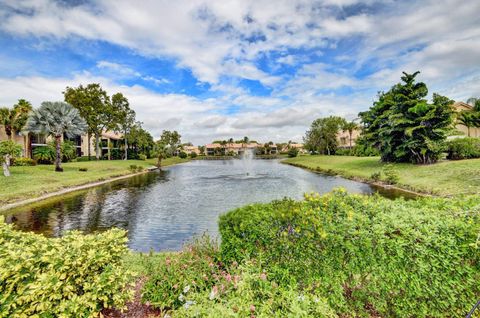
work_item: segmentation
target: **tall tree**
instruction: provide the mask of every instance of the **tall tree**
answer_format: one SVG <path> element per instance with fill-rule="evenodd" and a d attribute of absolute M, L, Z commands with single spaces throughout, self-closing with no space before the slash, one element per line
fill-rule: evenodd
<path fill-rule="evenodd" d="M 61 151 L 61 141 L 63 136 L 65 135 L 70 138 L 84 134 L 88 127 L 86 122 L 80 115 L 78 110 L 69 104 L 62 102 L 43 102 L 39 108 L 31 112 L 24 127 L 24 131 L 34 133 L 39 133 L 54 137 L 56 148 L 55 171 L 62 172 L 61 161 L 62 156 Z"/>
<path fill-rule="evenodd" d="M 131 109 L 127 98 L 121 93 L 115 93 L 111 99 L 113 110 L 116 115 L 116 121 L 115 119 L 117 125 L 114 130 L 123 132 L 124 138 L 125 148 L 124 153 L 124 160 L 128 160 L 128 140 L 126 136 L 135 125 L 135 111 Z"/>
<path fill-rule="evenodd" d="M 379 93 L 378 99 L 368 111 L 359 114 L 364 126 L 362 138 L 379 149 L 383 161 L 392 162 L 410 162 L 427 164 L 437 161 L 441 153 L 444 142 L 453 125 L 453 101 L 441 95 L 433 94 L 433 102 L 429 104 L 425 98 L 428 93 L 426 84 L 415 80 L 419 72 L 411 74 L 403 73 L 402 82 L 395 85 L 387 93 Z"/>
<path fill-rule="evenodd" d="M 94 83 L 86 85 L 85 87 L 81 85 L 76 88 L 67 87 L 63 93 L 66 101 L 78 110 L 80 114 L 85 120 L 88 126 L 87 135 L 89 145 L 88 148 L 88 155 L 90 159 L 90 138 L 92 134 L 95 138 L 96 159 L 99 160 L 101 155 L 100 141 L 102 133 L 106 130 L 114 129 L 117 124 L 116 119 L 116 115 L 109 97 L 106 91 L 101 88 L 100 84 Z"/>
<path fill-rule="evenodd" d="M 352 121 L 349 121 L 351 122 L 345 122 L 342 127 L 343 132 L 344 131 L 347 131 L 349 134 L 349 146 L 351 150 L 352 148 L 352 142 L 353 132 L 360 127 L 358 125 L 356 122 Z"/>
<path fill-rule="evenodd" d="M 148 156 L 153 149 L 155 143 L 152 136 L 149 132 L 142 128 L 141 122 L 136 122 L 130 130 L 127 135 L 127 141 L 130 147 L 134 149 L 136 153 L 140 153 L 144 154 Z"/>
<path fill-rule="evenodd" d="M 467 134 L 469 138 L 471 136 L 470 131 L 470 129 L 477 126 L 477 119 L 474 112 L 470 111 L 462 111 L 458 113 L 457 118 L 457 122 L 467 127 Z"/>
<path fill-rule="evenodd" d="M 11 109 L 4 107 L 0 109 L 0 124 L 4 125 L 5 133 L 10 141 L 14 132 L 20 132 L 25 124 L 28 117 L 28 113 L 32 111 L 32 107 L 31 103 L 23 99 L 19 99 L 17 103 Z"/>
<path fill-rule="evenodd" d="M 161 135 L 160 140 L 156 142 L 165 145 L 165 151 L 167 155 L 167 156 L 171 156 L 177 151 L 179 146 L 181 143 L 181 135 L 176 131 L 172 131 L 164 130 Z"/>
<path fill-rule="evenodd" d="M 316 152 L 329 155 L 334 154 L 338 145 L 337 136 L 338 133 L 345 123 L 345 121 L 343 118 L 336 116 L 328 116 L 330 117 L 316 119 L 311 125 L 310 130 L 306 132 L 304 139 L 306 149 L 312 152 Z"/>

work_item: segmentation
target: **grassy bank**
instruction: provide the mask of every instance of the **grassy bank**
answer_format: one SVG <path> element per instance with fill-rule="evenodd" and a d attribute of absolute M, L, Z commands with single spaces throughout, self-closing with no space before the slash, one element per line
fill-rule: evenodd
<path fill-rule="evenodd" d="M 480 190 L 480 159 L 470 159 L 472 160 L 444 161 L 431 165 L 393 164 L 399 175 L 400 179 L 398 186 L 406 189 L 424 193 L 428 193 L 443 196 L 452 196 L 461 195 L 478 194 Z M 282 162 L 310 169 L 320 171 L 338 174 L 347 178 L 371 181 L 371 174 L 382 171 L 384 164 L 380 162 L 379 157 L 326 156 L 301 156 L 287 159 Z"/>
<path fill-rule="evenodd" d="M 6 204 L 25 199 L 29 199 L 66 188 L 109 179 L 120 176 L 131 174 L 130 165 L 134 165 L 146 168 L 150 167 L 157 162 L 151 159 L 144 161 L 136 160 L 94 161 L 63 163 L 64 173 L 55 172 L 53 165 L 43 165 L 20 167 L 11 167 L 12 176 L 7 178 L 0 175 L 0 205 Z M 174 157 L 162 161 L 162 166 L 167 166 L 188 161 L 188 159 L 182 159 Z M 86 168 L 88 171 L 79 171 L 80 168 Z"/>

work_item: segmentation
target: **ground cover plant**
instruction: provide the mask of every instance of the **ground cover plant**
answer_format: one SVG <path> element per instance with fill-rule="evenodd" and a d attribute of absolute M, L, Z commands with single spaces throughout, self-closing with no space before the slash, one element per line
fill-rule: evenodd
<path fill-rule="evenodd" d="M 12 225 L 5 224 L 2 217 L 0 221 L 0 317 L 96 317 L 103 308 L 115 307 L 122 308 L 127 300 L 131 298 L 132 292 L 129 286 L 132 281 L 132 273 L 122 266 L 122 258 L 127 252 L 125 231 L 117 229 L 94 235 L 83 235 L 78 232 L 72 232 L 60 238 L 46 238 L 41 235 L 16 231 Z"/>

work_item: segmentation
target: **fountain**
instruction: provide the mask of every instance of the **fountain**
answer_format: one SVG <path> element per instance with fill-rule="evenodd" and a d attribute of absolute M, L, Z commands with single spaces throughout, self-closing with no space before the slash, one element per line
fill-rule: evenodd
<path fill-rule="evenodd" d="M 255 154 L 254 149 L 245 149 L 245 150 L 241 156 L 242 165 L 243 165 L 245 173 L 245 175 L 249 177 L 253 177 L 254 176 L 254 172 L 252 169 L 252 163 Z"/>

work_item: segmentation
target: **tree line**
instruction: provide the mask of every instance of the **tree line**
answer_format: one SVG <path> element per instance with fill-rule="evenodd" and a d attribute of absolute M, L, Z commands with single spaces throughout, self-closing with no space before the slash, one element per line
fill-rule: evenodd
<path fill-rule="evenodd" d="M 426 83 L 415 81 L 419 71 L 412 74 L 403 73 L 402 80 L 386 92 L 379 92 L 377 98 L 369 110 L 359 113 L 360 124 L 353 122 L 347 122 L 342 118 L 337 116 L 315 119 L 304 138 L 306 148 L 313 153 L 317 153 L 330 155 L 336 153 L 338 146 L 337 136 L 340 130 L 349 131 L 350 141 L 350 148 L 352 148 L 352 132 L 358 128 L 361 132 L 360 136 L 356 141 L 356 147 L 363 149 L 372 149 L 379 154 L 383 162 L 408 162 L 420 164 L 428 164 L 436 162 L 440 157 L 445 148 L 447 137 L 455 133 L 454 122 L 461 123 L 467 127 L 469 136 L 471 127 L 480 127 L 480 99 L 472 98 L 467 101 L 473 106 L 473 110 L 463 111 L 456 115 L 453 105 L 454 101 L 435 92 L 430 103 L 426 98 L 428 91 Z"/>

